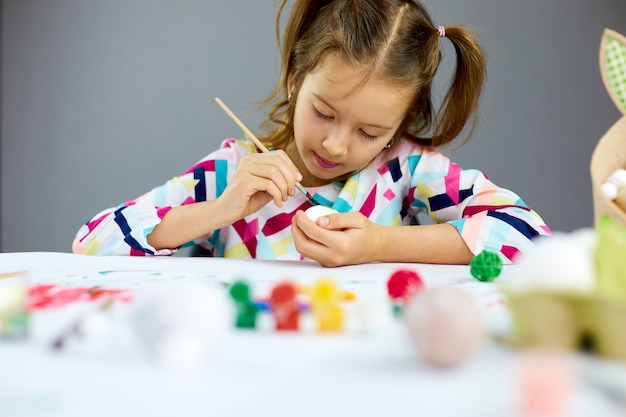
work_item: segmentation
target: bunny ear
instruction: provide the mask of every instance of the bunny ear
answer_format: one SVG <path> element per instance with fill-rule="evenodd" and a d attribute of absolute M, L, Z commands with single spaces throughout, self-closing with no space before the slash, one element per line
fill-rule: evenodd
<path fill-rule="evenodd" d="M 626 115 L 626 37 L 619 33 L 609 29 L 605 29 L 602 38 L 600 49 L 600 66 L 603 82 L 609 94 L 621 113 Z"/>

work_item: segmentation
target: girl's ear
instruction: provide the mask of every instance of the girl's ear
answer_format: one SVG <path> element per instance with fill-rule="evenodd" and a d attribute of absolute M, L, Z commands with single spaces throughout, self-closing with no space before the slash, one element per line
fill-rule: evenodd
<path fill-rule="evenodd" d="M 626 115 L 626 37 L 618 32 L 609 29 L 605 29 L 602 38 L 600 48 L 600 68 L 603 81 L 606 88 L 609 94 L 621 113 Z"/>

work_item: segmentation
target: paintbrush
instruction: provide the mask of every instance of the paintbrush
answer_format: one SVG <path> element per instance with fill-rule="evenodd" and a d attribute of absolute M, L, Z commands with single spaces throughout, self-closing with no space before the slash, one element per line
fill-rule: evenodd
<path fill-rule="evenodd" d="M 231 118 L 240 128 L 244 133 L 247 139 L 254 143 L 256 147 L 264 153 L 271 152 L 239 119 L 220 99 L 216 97 L 215 100 L 217 103 Z M 313 205 L 322 205 L 313 198 L 313 197 L 299 182 L 295 184 L 296 189 L 302 193 L 309 201 Z"/>

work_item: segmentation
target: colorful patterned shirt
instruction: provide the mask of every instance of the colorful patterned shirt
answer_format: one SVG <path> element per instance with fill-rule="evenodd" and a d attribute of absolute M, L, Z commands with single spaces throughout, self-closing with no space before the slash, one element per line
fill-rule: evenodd
<path fill-rule="evenodd" d="M 441 154 L 407 141 L 401 141 L 395 148 L 380 153 L 367 167 L 346 180 L 308 189 L 317 201 L 341 212 L 358 211 L 375 223 L 388 226 L 415 225 L 418 214 L 424 213 L 437 223 L 448 223 L 454 226 L 474 255 L 486 250 L 499 253 L 505 263 L 511 262 L 518 252 L 523 252 L 533 245 L 532 240 L 539 236 L 552 234 L 539 215 L 528 207 L 515 193 L 495 185 L 479 170 L 464 170 Z M 172 207 L 215 199 L 221 195 L 243 157 L 258 150 L 247 141 L 228 139 L 223 142 L 221 147 L 201 160 L 187 171 L 136 199 L 102 211 L 79 229 L 73 251 L 90 255 L 166 255 L 174 253 L 178 248 L 156 250 L 147 243 L 147 237 Z M 303 258 L 296 250 L 290 230 L 292 219 L 297 210 L 309 208 L 310 204 L 303 194 L 295 193 L 280 209 L 271 201 L 260 210 L 187 245 L 200 245 L 219 257 L 299 260 Z"/>

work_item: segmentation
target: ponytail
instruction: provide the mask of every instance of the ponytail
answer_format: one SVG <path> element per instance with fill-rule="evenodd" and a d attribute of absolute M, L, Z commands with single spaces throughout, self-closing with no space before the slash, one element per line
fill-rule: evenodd
<path fill-rule="evenodd" d="M 485 58 L 481 48 L 468 30 L 461 26 L 450 26 L 445 28 L 445 37 L 449 39 L 454 47 L 456 54 L 456 67 L 450 87 L 443 100 L 437 115 L 432 139 L 430 145 L 435 146 L 443 145 L 452 141 L 464 130 L 469 121 L 469 126 L 466 137 L 462 143 L 466 142 L 471 136 L 478 121 L 478 115 L 479 101 L 487 75 Z"/>

